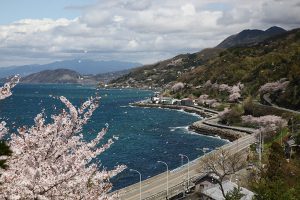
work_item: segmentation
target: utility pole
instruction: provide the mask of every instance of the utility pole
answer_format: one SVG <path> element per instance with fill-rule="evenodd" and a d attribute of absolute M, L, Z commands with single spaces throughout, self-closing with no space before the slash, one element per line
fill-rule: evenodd
<path fill-rule="evenodd" d="M 261 131 L 259 131 L 259 164 L 261 168 L 262 164 L 262 161 L 261 163 L 262 158 L 262 154 L 261 156 L 262 152 L 262 140 Z"/>

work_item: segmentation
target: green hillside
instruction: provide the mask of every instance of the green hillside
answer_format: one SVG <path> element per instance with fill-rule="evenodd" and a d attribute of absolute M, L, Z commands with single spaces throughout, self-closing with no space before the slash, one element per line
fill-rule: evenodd
<path fill-rule="evenodd" d="M 137 68 L 133 70 L 128 74 L 110 82 L 110 85 L 114 87 L 127 87 L 125 86 L 142 88 L 145 87 L 150 87 L 154 88 L 167 86 L 166 85 L 171 82 L 174 81 L 183 74 L 193 69 L 198 66 L 204 64 L 208 60 L 219 55 L 219 53 L 224 49 L 215 48 L 205 49 L 199 52 L 192 54 L 185 54 L 179 55 L 171 59 L 166 60 L 158 62 L 154 64 L 141 67 Z"/>
<path fill-rule="evenodd" d="M 287 78 L 290 82 L 285 92 L 271 95 L 273 102 L 281 106 L 300 109 L 300 28 L 284 33 L 284 34 L 264 41 L 254 46 L 248 47 L 233 47 L 222 52 L 216 57 L 190 71 L 180 76 L 177 81 L 179 81 L 190 84 L 195 86 L 203 84 L 208 80 L 211 80 L 212 82 L 225 83 L 232 85 L 239 82 L 245 83 L 246 89 L 246 93 L 257 96 L 259 87 L 268 82 L 274 82 L 279 80 L 282 78 Z M 187 93 L 192 92 L 189 90 L 184 91 Z"/>

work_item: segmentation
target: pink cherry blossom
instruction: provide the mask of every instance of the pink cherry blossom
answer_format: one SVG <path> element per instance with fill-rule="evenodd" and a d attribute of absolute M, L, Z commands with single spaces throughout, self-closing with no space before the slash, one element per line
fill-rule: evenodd
<path fill-rule="evenodd" d="M 226 115 L 228 115 L 230 112 L 232 110 L 226 107 L 222 112 L 219 112 L 218 116 L 220 117 L 218 118 L 224 119 Z"/>
<path fill-rule="evenodd" d="M 234 102 L 238 100 L 241 96 L 240 93 L 236 92 L 237 93 L 233 93 L 229 95 L 228 101 L 230 102 Z"/>
<path fill-rule="evenodd" d="M 9 82 L 5 83 L 3 87 L 0 87 L 0 100 L 4 99 L 12 95 L 11 90 L 19 81 L 20 77 L 17 75 L 12 78 L 11 79 Z"/>
<path fill-rule="evenodd" d="M 209 99 L 209 95 L 205 94 L 202 94 L 197 100 L 198 104 L 201 105 L 206 105 L 210 107 L 214 108 L 220 105 L 217 101 L 216 99 Z"/>
<path fill-rule="evenodd" d="M 110 139 L 105 143 L 102 142 L 104 136 L 107 131 L 107 127 L 95 135 L 94 139 L 86 142 L 83 138 L 83 131 L 82 127 L 86 124 L 99 104 L 99 97 L 93 97 L 83 103 L 81 107 L 77 108 L 64 97 L 58 97 L 67 107 L 62 112 L 51 116 L 52 121 L 48 123 L 45 122 L 45 118 L 42 113 L 37 115 L 34 120 L 35 124 L 30 127 L 23 126 L 18 129 L 17 133 L 11 133 L 11 137 L 8 142 L 13 154 L 7 158 L 8 170 L 0 170 L 0 199 L 12 199 L 17 200 L 21 199 L 36 200 L 56 199 L 60 200 L 83 199 L 94 200 L 114 199 L 118 197 L 107 195 L 112 187 L 109 179 L 124 170 L 127 166 L 121 165 L 112 170 L 100 169 L 99 163 L 92 162 L 97 157 L 111 146 L 116 138 Z M 11 95 L 10 89 L 15 85 L 8 83 L 3 87 L 5 92 L 2 95 L 3 99 Z M 0 122 L 0 136 L 7 133 L 7 128 L 5 128 L 5 122 Z"/>
<path fill-rule="evenodd" d="M 220 86 L 219 84 L 219 91 L 228 91 L 232 88 L 228 85 L 226 84 L 221 84 Z"/>
<path fill-rule="evenodd" d="M 212 84 L 211 80 L 210 80 L 206 81 L 206 83 L 202 86 L 206 88 L 213 86 L 212 85 Z"/>
<path fill-rule="evenodd" d="M 241 99 L 241 91 L 244 87 L 244 84 L 240 83 L 240 82 L 235 85 L 231 86 L 227 84 L 223 84 L 213 83 L 209 80 L 203 85 L 206 89 L 207 88 L 209 87 L 215 90 L 217 90 L 221 92 L 225 92 L 229 94 L 228 101 L 231 102 L 236 102 L 240 97 Z"/>
<path fill-rule="evenodd" d="M 171 89 L 173 92 L 176 92 L 184 88 L 184 84 L 181 82 L 177 82 L 179 83 L 174 84 Z"/>
<path fill-rule="evenodd" d="M 268 93 L 270 93 L 278 91 L 284 91 L 288 85 L 289 83 L 289 81 L 284 80 L 286 79 L 281 79 L 281 80 L 274 82 L 269 82 L 265 84 L 260 87 L 259 92 L 263 94 Z"/>
<path fill-rule="evenodd" d="M 257 117 L 253 117 L 252 115 L 248 115 L 246 116 L 242 116 L 242 119 L 243 123 L 247 124 L 251 124 L 257 126 L 263 130 L 266 131 L 275 131 L 280 128 L 286 127 L 287 125 L 287 121 L 284 119 L 278 116 L 274 115 L 268 115 Z"/>

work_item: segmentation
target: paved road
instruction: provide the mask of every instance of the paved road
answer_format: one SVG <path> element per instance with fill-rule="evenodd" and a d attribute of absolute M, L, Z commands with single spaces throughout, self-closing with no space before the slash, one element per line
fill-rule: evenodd
<path fill-rule="evenodd" d="M 154 199 L 158 200 L 161 199 L 165 199 L 166 189 L 166 172 L 158 175 L 154 177 L 148 179 L 142 182 L 142 199 Z M 168 172 L 169 178 L 169 188 L 173 188 L 173 190 L 177 190 L 182 191 L 184 182 L 186 182 L 187 178 L 187 170 L 188 166 L 186 164 L 184 167 Z M 253 133 L 252 135 L 248 135 L 233 142 L 223 146 L 222 148 L 227 150 L 233 154 L 249 147 L 249 146 L 256 141 Z M 129 186 L 113 193 L 118 193 L 121 200 L 134 200 L 139 199 L 139 183 Z M 190 177 L 202 176 L 200 172 L 203 165 L 203 161 L 202 157 L 190 162 Z M 205 155 L 209 156 L 219 150 L 215 150 Z M 152 196 L 156 194 L 162 194 L 154 197 Z"/>
<path fill-rule="evenodd" d="M 270 105 L 265 105 L 258 102 L 255 103 L 266 106 L 268 106 L 284 111 L 300 115 L 300 111 L 298 111 L 282 107 L 278 106 L 275 104 L 273 104 L 270 98 L 270 95 L 269 94 L 265 94 L 264 96 L 263 94 L 263 99 Z"/>
<path fill-rule="evenodd" d="M 214 127 L 225 129 L 228 129 L 236 131 L 243 132 L 250 134 L 255 133 L 256 130 L 252 128 L 244 127 L 233 126 L 229 126 L 221 124 L 218 123 L 219 119 L 218 117 L 210 117 L 212 118 L 208 118 L 205 120 L 199 121 L 199 122 L 204 124 L 207 125 Z"/>

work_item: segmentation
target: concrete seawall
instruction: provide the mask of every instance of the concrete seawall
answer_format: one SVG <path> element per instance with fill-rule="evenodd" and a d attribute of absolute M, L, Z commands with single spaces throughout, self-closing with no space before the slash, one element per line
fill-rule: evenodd
<path fill-rule="evenodd" d="M 183 106 L 176 105 L 158 104 L 140 103 L 133 103 L 132 106 L 142 107 L 159 108 L 165 108 L 169 109 L 182 110 L 186 112 L 198 114 L 199 115 L 206 118 L 209 117 L 210 117 L 216 114 L 216 112 L 210 111 L 207 109 L 200 109 L 195 107 Z"/>
<path fill-rule="evenodd" d="M 240 127 L 235 127 L 223 125 L 217 123 L 218 121 L 217 111 L 215 111 L 205 108 L 193 106 L 188 106 L 170 105 L 160 104 L 138 103 L 134 103 L 130 105 L 141 107 L 160 108 L 174 109 L 179 110 L 184 110 L 185 112 L 194 113 L 206 118 L 206 119 L 201 120 L 193 123 L 193 124 L 189 126 L 189 129 L 197 133 L 204 135 L 214 136 L 218 136 L 222 138 L 223 139 L 228 139 L 229 141 L 233 141 L 238 139 L 246 135 L 251 134 L 253 133 L 253 129 L 251 129 Z"/>
<path fill-rule="evenodd" d="M 208 125 L 205 124 L 200 121 L 197 122 L 193 123 L 190 127 L 191 130 L 196 132 L 200 134 L 212 136 L 218 136 L 223 139 L 228 139 L 229 141 L 233 141 L 238 139 L 248 134 L 238 131 L 227 129 L 215 127 Z"/>

